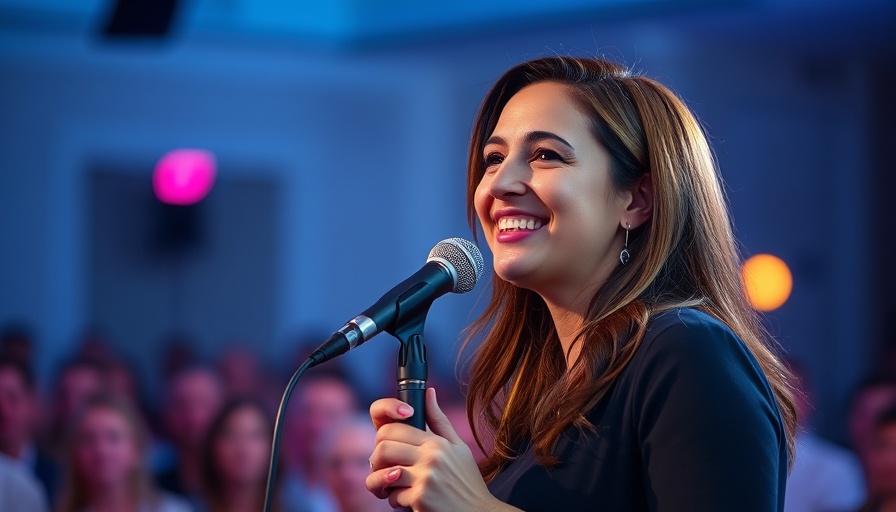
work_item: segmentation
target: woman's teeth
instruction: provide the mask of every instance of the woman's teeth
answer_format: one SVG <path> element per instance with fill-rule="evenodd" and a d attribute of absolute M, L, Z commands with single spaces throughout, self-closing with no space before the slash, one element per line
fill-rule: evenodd
<path fill-rule="evenodd" d="M 542 227 L 542 221 L 536 218 L 520 217 L 502 217 L 498 222 L 498 228 L 500 231 L 515 230 L 536 230 Z"/>

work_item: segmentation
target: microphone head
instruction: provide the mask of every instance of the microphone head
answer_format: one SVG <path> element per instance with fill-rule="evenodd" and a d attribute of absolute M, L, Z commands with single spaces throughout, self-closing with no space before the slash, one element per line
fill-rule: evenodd
<path fill-rule="evenodd" d="M 471 242 L 462 238 L 449 238 L 435 245 L 429 254 L 427 262 L 435 260 L 448 265 L 450 271 L 455 276 L 453 293 L 465 293 L 473 289 L 483 272 L 483 258 L 478 248 Z"/>

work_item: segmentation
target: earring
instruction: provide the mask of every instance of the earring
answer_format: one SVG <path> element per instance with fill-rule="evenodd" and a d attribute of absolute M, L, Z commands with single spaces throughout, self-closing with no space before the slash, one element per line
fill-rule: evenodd
<path fill-rule="evenodd" d="M 631 255 L 628 249 L 628 241 L 629 235 L 630 225 L 628 222 L 626 225 L 626 233 L 625 244 L 624 248 L 621 252 L 619 258 L 622 265 L 628 264 L 626 263 L 631 259 Z"/>

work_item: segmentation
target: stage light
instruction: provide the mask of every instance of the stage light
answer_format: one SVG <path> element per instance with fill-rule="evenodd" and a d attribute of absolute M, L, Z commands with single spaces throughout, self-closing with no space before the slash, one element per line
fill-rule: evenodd
<path fill-rule="evenodd" d="M 199 202 L 209 193 L 214 183 L 216 175 L 216 161 L 214 156 L 211 152 L 200 149 L 177 149 L 166 154 L 157 162 L 153 175 L 153 186 L 156 197 L 164 203 L 175 205 L 191 205 Z"/>
<path fill-rule="evenodd" d="M 793 281 L 790 269 L 782 259 L 769 254 L 758 254 L 745 261 L 741 270 L 742 277 L 748 299 L 754 308 L 761 311 L 771 311 L 779 308 L 787 301 L 792 291 Z"/>

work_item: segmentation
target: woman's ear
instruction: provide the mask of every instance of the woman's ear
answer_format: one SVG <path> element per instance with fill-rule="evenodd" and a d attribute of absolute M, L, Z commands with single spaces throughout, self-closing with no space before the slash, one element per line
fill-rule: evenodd
<path fill-rule="evenodd" d="M 651 173 L 645 173 L 635 184 L 630 191 L 631 198 L 624 212 L 621 222 L 623 228 L 633 229 L 639 227 L 651 217 L 653 211 L 654 197 L 654 191 Z"/>

